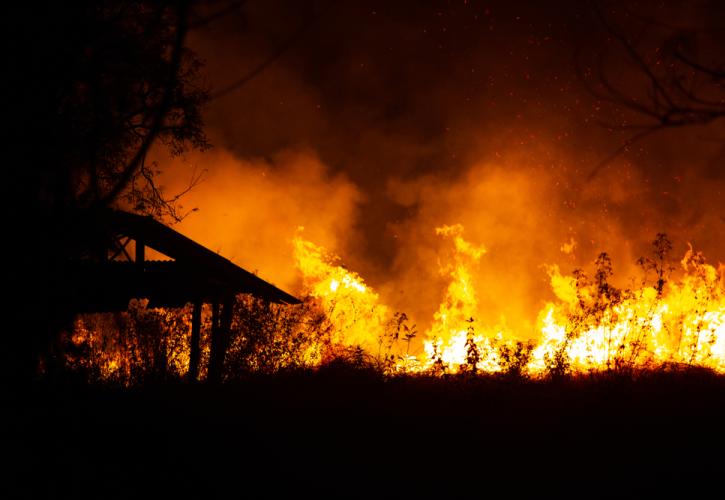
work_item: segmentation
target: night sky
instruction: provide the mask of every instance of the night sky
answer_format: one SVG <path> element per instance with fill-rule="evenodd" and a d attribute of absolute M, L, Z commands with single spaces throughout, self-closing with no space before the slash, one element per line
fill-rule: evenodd
<path fill-rule="evenodd" d="M 637 276 L 636 258 L 646 253 L 657 232 L 666 232 L 674 242 L 673 259 L 683 255 L 689 242 L 715 264 L 725 256 L 723 188 L 725 183 L 725 122 L 660 130 L 611 157 L 634 132 L 612 128 L 647 122 L 646 118 L 596 97 L 587 87 L 601 83 L 602 75 L 625 94 L 646 100 L 647 81 L 606 26 L 615 26 L 654 65 L 666 63 L 655 50 L 674 33 L 700 33 L 698 49 L 703 58 L 723 57 L 725 6 L 720 2 L 643 2 L 381 1 L 311 2 L 253 0 L 191 31 L 186 44 L 206 63 L 203 73 L 214 98 L 204 114 L 213 149 L 172 160 L 159 156 L 167 191 L 182 189 L 194 168 L 207 171 L 203 182 L 181 201 L 187 207 L 199 207 L 176 228 L 294 294 L 301 290 L 289 242 L 303 225 L 305 237 L 339 255 L 344 265 L 360 274 L 395 309 L 409 312 L 424 326 L 441 299 L 446 280 L 439 270 L 450 252 L 450 243 L 434 233 L 437 225 L 462 223 L 465 239 L 488 248 L 477 269 L 477 288 L 485 321 L 507 321 L 526 333 L 543 301 L 551 298 L 544 264 L 557 264 L 567 273 L 580 266 L 588 270 L 599 251 L 610 252 L 620 285 Z M 704 93 L 723 104 L 723 88 L 703 83 Z M 219 3 L 201 7 L 202 16 L 219 11 Z"/>

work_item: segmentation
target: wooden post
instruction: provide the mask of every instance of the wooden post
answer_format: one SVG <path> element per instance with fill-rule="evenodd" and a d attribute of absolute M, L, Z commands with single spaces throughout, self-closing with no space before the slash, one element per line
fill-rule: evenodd
<path fill-rule="evenodd" d="M 211 338 L 210 353 L 207 374 L 207 382 L 218 382 L 221 377 L 221 366 L 219 362 L 220 340 L 220 322 L 219 320 L 220 306 L 218 302 L 214 302 L 212 305 L 212 319 Z"/>
<path fill-rule="evenodd" d="M 191 331 L 190 349 L 189 366 L 187 376 L 188 380 L 194 382 L 198 380 L 198 374 L 200 358 L 200 339 L 201 317 L 203 302 L 200 300 L 196 300 L 193 305 Z"/>
<path fill-rule="evenodd" d="M 212 333 L 209 364 L 207 380 L 213 383 L 221 381 L 221 378 L 224 360 L 229 340 L 233 308 L 233 299 L 226 299 L 222 307 L 220 315 L 220 307 L 218 303 L 214 303 L 212 313 Z"/>

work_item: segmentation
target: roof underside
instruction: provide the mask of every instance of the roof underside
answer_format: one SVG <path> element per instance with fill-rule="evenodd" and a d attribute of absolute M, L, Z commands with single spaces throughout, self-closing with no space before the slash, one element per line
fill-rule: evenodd
<path fill-rule="evenodd" d="M 148 298 L 153 306 L 181 306 L 186 303 L 195 301 L 214 302 L 226 300 L 238 294 L 250 294 L 258 298 L 275 303 L 294 304 L 301 303 L 298 299 L 231 262 L 227 259 L 151 218 L 121 211 L 113 210 L 103 220 L 104 230 L 128 237 L 173 259 L 173 262 L 146 261 L 142 263 L 130 262 L 99 262 L 85 261 L 71 263 L 68 269 L 70 281 L 76 285 L 73 291 L 74 299 L 80 310 L 111 310 L 126 309 L 130 298 Z"/>

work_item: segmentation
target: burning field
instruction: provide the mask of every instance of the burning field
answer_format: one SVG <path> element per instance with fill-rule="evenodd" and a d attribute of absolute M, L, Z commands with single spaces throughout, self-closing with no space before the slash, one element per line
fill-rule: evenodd
<path fill-rule="evenodd" d="M 556 17 L 546 6 L 460 3 L 420 6 L 345 5 L 296 9 L 284 2 L 271 6 L 251 6 L 190 32 L 188 44 L 204 61 L 212 98 L 204 117 L 212 149 L 170 156 L 160 146 L 149 153 L 148 163 L 157 169 L 156 185 L 166 193 L 180 193 L 175 229 L 303 300 L 303 305 L 278 307 L 240 296 L 235 304 L 225 378 L 241 373 L 319 368 L 333 362 L 352 363 L 392 375 L 512 374 L 530 379 L 609 372 L 626 373 L 684 367 L 725 371 L 723 241 L 722 31 L 712 24 L 714 4 L 680 5 L 565 2 Z M 189 362 L 190 310 L 150 309 L 141 299 L 125 315 L 81 316 L 65 340 L 69 367 L 126 383 L 155 370 L 182 377 Z M 211 309 L 203 311 L 201 377 L 208 357 Z M 262 47 L 278 57 L 259 60 Z M 251 68 L 253 79 L 234 79 Z M 280 32 L 266 30 L 273 18 Z"/>
<path fill-rule="evenodd" d="M 339 258 L 305 238 L 302 227 L 292 242 L 296 267 L 300 273 L 305 300 L 300 306 L 269 305 L 250 297 L 238 297 L 227 378 L 234 378 L 234 370 L 272 372 L 285 369 L 316 368 L 335 361 L 373 368 L 386 375 L 504 374 L 535 378 L 603 372 L 633 373 L 670 367 L 696 367 L 723 373 L 725 369 L 725 266 L 713 267 L 702 254 L 690 247 L 678 263 L 670 258 L 672 244 L 665 233 L 656 235 L 649 255 L 637 260 L 642 272 L 631 288 L 616 288 L 612 283 L 613 267 L 608 253 L 599 253 L 590 272 L 576 268 L 570 275 L 562 274 L 557 265 L 544 266 L 555 298 L 545 304 L 537 314 L 531 331 L 518 331 L 506 325 L 505 317 L 498 323 L 485 323 L 474 278 L 480 260 L 486 256 L 486 247 L 466 241 L 462 225 L 436 227 L 435 234 L 449 246 L 450 262 L 439 261 L 439 271 L 447 283 L 442 293 L 443 298 L 427 328 L 421 332 L 407 313 L 393 310 L 357 273 L 342 266 Z M 69 341 L 71 351 L 85 352 L 91 357 L 68 357 L 71 367 L 89 370 L 105 380 L 129 381 L 137 363 L 152 371 L 160 367 L 182 377 L 188 368 L 189 312 L 146 308 L 137 301 L 119 326 L 118 317 L 94 315 L 79 318 Z"/>
<path fill-rule="evenodd" d="M 238 373 L 318 368 L 334 361 L 366 366 L 388 375 L 513 374 L 527 378 L 696 367 L 720 373 L 725 369 L 725 285 L 723 276 L 722 147 L 718 141 L 699 142 L 699 129 L 659 126 L 651 138 L 629 144 L 630 117 L 609 100 L 586 93 L 586 84 L 565 63 L 543 68 L 538 86 L 506 73 L 511 90 L 503 93 L 489 80 L 487 92 L 473 93 L 476 83 L 465 79 L 437 80 L 471 94 L 467 99 L 477 118 L 457 106 L 457 97 L 428 88 L 440 108 L 419 123 L 377 120 L 335 98 L 316 94 L 322 85 L 301 69 L 280 62 L 236 98 L 226 96 L 209 106 L 210 135 L 220 143 L 210 150 L 171 157 L 158 148 L 148 160 L 158 171 L 157 185 L 169 193 L 185 192 L 175 210 L 184 214 L 175 229 L 304 300 L 302 306 L 273 306 L 249 297 L 238 296 L 224 377 L 232 380 Z M 128 384 L 139 375 L 159 371 L 182 377 L 189 362 L 190 310 L 149 310 L 140 296 L 127 315 L 80 317 L 66 340 L 69 367 Z M 511 64 L 536 65 L 550 57 L 557 44 L 545 38 L 528 40 L 525 52 L 513 37 Z M 236 105 L 245 112 L 279 114 L 275 127 L 248 128 L 234 119 Z M 191 38 L 197 50 L 208 54 L 232 42 L 197 35 Z M 621 85 L 635 85 L 640 70 L 615 59 L 610 72 L 623 71 Z M 205 307 L 201 357 L 208 359 L 211 309 Z M 287 111 L 272 108 L 264 81 L 290 100 L 277 103 Z M 410 112 L 421 113 L 423 97 L 414 92 L 404 97 Z M 310 119 L 306 130 L 282 117 L 287 112 Z M 357 80 L 344 73 L 339 84 L 352 93 Z M 210 75 L 224 81 L 227 71 L 210 62 Z M 471 45 L 469 57 L 499 58 Z M 388 98 L 369 96 L 368 106 L 376 110 Z M 442 127 L 433 140 L 424 133 L 425 126 Z M 705 131 L 721 134 L 721 123 L 715 120 Z M 403 66 L 412 80 L 424 69 Z M 459 65 L 441 56 L 452 73 L 461 71 Z M 450 22 L 458 23 L 469 14 L 456 11 Z M 619 122 L 618 128 L 595 125 L 605 120 Z M 392 78 L 383 68 L 377 77 Z"/>
<path fill-rule="evenodd" d="M 10 11 L 9 131 L 7 249 L 17 249 L 6 263 L 9 319 L 2 366 L 18 388 L 10 393 L 10 463 L 24 465 L 11 484 L 20 497 L 174 497 L 371 498 L 515 496 L 653 496 L 654 489 L 681 484 L 688 498 L 721 475 L 725 405 L 725 3 L 609 0 L 538 2 L 483 0 L 417 1 L 233 0 L 153 2 L 137 1 L 13 5 Z"/>

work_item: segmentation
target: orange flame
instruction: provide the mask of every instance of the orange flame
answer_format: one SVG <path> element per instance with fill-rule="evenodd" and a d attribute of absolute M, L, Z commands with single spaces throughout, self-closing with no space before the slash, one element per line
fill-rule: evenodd
<path fill-rule="evenodd" d="M 352 348 L 369 360 L 374 360 L 388 373 L 457 373 L 461 372 L 514 373 L 536 378 L 554 374 L 583 374 L 601 371 L 633 371 L 673 365 L 698 366 L 725 374 L 725 265 L 715 268 L 690 246 L 680 263 L 678 272 L 663 272 L 664 261 L 645 260 L 648 268 L 657 271 L 656 283 L 622 291 L 607 282 L 612 266 L 606 253 L 598 256 L 596 273 L 591 280 L 580 271 L 565 276 L 556 265 L 546 267 L 555 300 L 545 304 L 537 315 L 535 343 L 523 343 L 521 337 L 504 325 L 482 325 L 475 281 L 477 265 L 487 252 L 485 246 L 464 240 L 462 224 L 438 227 L 435 232 L 453 245 L 450 260 L 439 265 L 439 272 L 449 280 L 442 300 L 420 346 L 409 349 L 416 332 L 405 313 L 393 313 L 361 276 L 341 265 L 339 257 L 303 238 L 301 227 L 293 241 L 295 263 L 303 278 L 304 291 L 312 300 L 307 309 L 275 310 L 269 316 L 279 323 L 262 326 L 278 336 L 299 334 L 299 346 L 305 347 L 300 361 L 290 361 L 290 365 L 318 366 L 337 352 L 335 347 Z M 179 311 L 146 308 L 146 302 L 138 301 L 128 312 L 136 335 L 117 334 L 122 325 L 110 316 L 95 315 L 79 318 L 69 344 L 81 353 L 67 355 L 69 364 L 94 370 L 101 380 L 131 380 L 137 361 L 151 371 L 161 369 L 181 375 L 188 369 L 190 308 Z M 299 332 L 320 312 L 324 313 L 324 334 Z M 163 335 L 146 335 L 143 329 L 155 324 Z M 80 351 L 90 349 L 93 361 L 89 362 Z M 251 300 L 246 307 L 260 307 Z"/>
<path fill-rule="evenodd" d="M 668 280 L 660 290 L 653 286 L 644 286 L 635 290 L 618 291 L 603 282 L 589 283 L 575 276 L 563 276 L 556 265 L 548 267 L 550 283 L 558 301 L 546 304 L 538 315 L 537 326 L 539 338 L 526 360 L 525 371 L 529 376 L 540 376 L 555 370 L 572 373 L 585 373 L 593 371 L 654 368 L 672 363 L 705 367 L 725 373 L 725 290 L 722 265 L 717 269 L 705 263 L 704 257 L 690 249 L 681 261 L 682 278 Z M 478 304 L 472 278 L 475 266 L 486 251 L 484 246 L 471 244 L 462 237 L 463 225 L 437 227 L 436 234 L 454 240 L 453 261 L 440 266 L 440 271 L 450 279 L 444 298 L 434 316 L 424 342 L 424 351 L 415 363 L 406 362 L 406 370 L 415 371 L 441 369 L 453 373 L 466 369 L 493 373 L 506 370 L 517 343 L 516 336 L 505 327 L 477 326 Z M 332 264 L 322 249 L 298 237 L 295 242 L 298 267 L 313 295 L 324 300 L 345 343 L 358 343 L 369 349 L 386 321 L 389 309 L 379 303 L 379 297 L 354 273 Z"/>
<path fill-rule="evenodd" d="M 304 240 L 301 236 L 302 227 L 293 241 L 296 266 L 303 272 L 303 282 L 306 293 L 318 299 L 334 328 L 333 341 L 346 346 L 360 346 L 371 352 L 378 342 L 378 336 L 388 318 L 388 308 L 380 303 L 378 295 L 368 287 L 360 276 L 335 263 L 340 259 L 309 241 Z"/>

